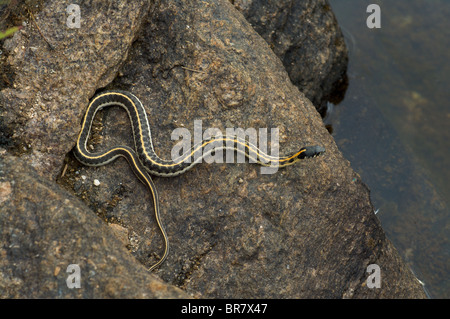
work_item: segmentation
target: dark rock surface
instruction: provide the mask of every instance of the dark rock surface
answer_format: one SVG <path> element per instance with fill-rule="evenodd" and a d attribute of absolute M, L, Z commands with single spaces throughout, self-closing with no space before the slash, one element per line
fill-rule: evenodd
<path fill-rule="evenodd" d="M 164 282 L 177 286 L 195 297 L 246 298 L 330 298 L 425 297 L 422 289 L 385 236 L 373 211 L 368 190 L 340 153 L 311 102 L 292 83 L 282 63 L 269 47 L 230 2 L 211 1 L 114 1 L 108 5 L 95 0 L 89 8 L 81 6 L 84 24 L 77 30 L 54 27 L 65 23 L 55 9 L 66 10 L 50 0 L 37 15 L 40 30 L 57 48 L 52 50 L 34 28 L 25 28 L 6 43 L 8 65 L 15 73 L 14 84 L 0 92 L 4 126 L 12 133 L 13 151 L 45 177 L 52 180 L 63 171 L 57 182 L 81 198 L 96 214 L 83 215 L 83 223 L 69 222 L 75 217 L 66 210 L 57 223 L 73 225 L 73 237 L 80 241 L 92 236 L 100 246 L 90 250 L 69 242 L 63 246 L 68 255 L 103 261 L 121 242 L 108 240 L 111 235 L 101 221 L 113 223 L 118 237 L 125 241 L 136 265 L 121 255 L 114 260 L 126 271 L 135 273 L 142 269 L 143 282 L 130 281 L 127 285 L 141 287 L 152 282 L 140 263 L 148 267 L 155 262 L 162 249 L 162 241 L 153 217 L 152 204 L 147 189 L 134 177 L 125 160 L 120 159 L 109 165 L 97 168 L 82 167 L 69 155 L 64 166 L 64 157 L 75 143 L 81 119 L 93 90 L 105 86 L 129 90 L 139 97 L 147 109 L 156 152 L 165 158 L 170 158 L 171 132 L 178 127 L 187 127 L 192 133 L 194 120 L 202 120 L 203 129 L 214 126 L 224 132 L 226 128 L 278 128 L 280 133 L 280 153 L 289 153 L 304 145 L 319 144 L 327 148 L 326 156 L 301 162 L 271 175 L 260 175 L 260 167 L 253 164 L 202 164 L 176 178 L 154 178 L 160 197 L 162 216 L 171 244 L 171 251 L 167 261 L 155 272 Z M 99 116 L 91 143 L 97 150 L 120 143 L 133 145 L 129 122 L 124 111 L 113 107 Z M 20 245 L 43 253 L 42 259 L 52 261 L 38 269 L 50 274 L 55 272 L 51 255 L 52 242 L 59 240 L 53 226 L 43 223 L 37 232 L 49 240 L 39 244 L 29 241 Z M 1 209 L 3 229 L 19 229 L 36 215 L 20 206 L 27 202 L 16 200 L 17 217 L 11 219 L 13 208 Z M 366 287 L 367 265 L 377 263 L 382 271 L 382 289 L 370 289 Z M 34 296 L 24 274 L 5 285 L 14 295 Z M 100 277 L 96 296 L 129 296 L 113 288 L 103 286 Z M 21 192 L 37 190 L 42 181 L 24 181 L 18 178 L 16 188 Z M 41 194 L 44 220 L 58 207 Z M 114 266 L 102 268 L 102 276 L 114 276 L 117 272 Z M 2 273 L 13 272 L 13 257 L 0 269 Z M 168 296 L 177 296 L 178 290 L 164 284 Z M 3 254 L 12 254 L 8 244 L 2 239 Z M 20 261 L 34 268 L 33 258 Z M 147 297 L 162 296 L 157 289 Z M 58 296 L 55 290 L 45 296 Z"/>
<path fill-rule="evenodd" d="M 22 28 L 13 38 L 4 41 L 2 61 L 13 75 L 14 82 L 0 92 L 0 101 L 2 116 L 0 127 L 7 132 L 14 151 L 44 175 L 54 180 L 61 170 L 64 157 L 74 144 L 73 138 L 78 134 L 78 126 L 84 110 L 75 106 L 85 105 L 98 87 L 106 86 L 116 75 L 119 66 L 126 58 L 128 50 L 140 26 L 143 15 L 147 13 L 149 5 L 147 1 L 114 1 L 108 6 L 99 1 L 94 1 L 80 9 L 83 23 L 80 29 L 66 27 L 66 13 L 67 3 L 54 1 L 42 1 L 41 10 L 34 14 L 35 18 L 26 20 L 26 27 Z"/>
<path fill-rule="evenodd" d="M 6 153 L 4 149 L 0 149 L 0 276 L 0 297 L 6 298 L 182 298 L 189 296 L 178 288 L 167 284 L 151 274 L 131 256 L 125 246 L 99 218 L 78 199 L 54 183 L 40 176 L 21 160 Z M 81 272 L 81 289 L 69 289 L 65 281 L 69 275 L 66 270 L 70 264 L 79 264 Z"/>
<path fill-rule="evenodd" d="M 327 101 L 339 99 L 341 89 L 347 85 L 345 72 L 347 68 L 347 49 L 336 19 L 327 0 L 293 0 L 269 0 L 265 1 L 251 0 L 236 0 L 231 1 L 238 10 L 242 12 L 254 29 L 263 37 L 283 63 L 292 81 L 320 111 L 325 109 Z"/>

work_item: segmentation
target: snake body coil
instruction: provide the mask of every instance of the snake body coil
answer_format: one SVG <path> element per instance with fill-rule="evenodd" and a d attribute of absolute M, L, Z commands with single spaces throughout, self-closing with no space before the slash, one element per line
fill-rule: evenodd
<path fill-rule="evenodd" d="M 323 153 L 325 149 L 320 146 L 313 146 L 303 147 L 297 152 L 289 156 L 279 157 L 274 157 L 263 152 L 258 148 L 245 140 L 237 137 L 223 137 L 201 142 L 186 153 L 174 160 L 165 160 L 158 157 L 153 148 L 150 127 L 145 109 L 139 99 L 130 92 L 116 90 L 101 93 L 95 96 L 90 102 L 84 118 L 76 146 L 73 151 L 76 158 L 82 163 L 89 166 L 99 166 L 107 164 L 120 156 L 125 157 L 129 163 L 134 173 L 140 181 L 149 186 L 152 196 L 157 224 L 164 238 L 165 246 L 162 258 L 148 270 L 151 270 L 159 266 L 167 257 L 169 250 L 169 242 L 164 228 L 160 220 L 160 213 L 158 196 L 156 188 L 149 174 L 158 176 L 171 177 L 179 175 L 189 170 L 213 150 L 224 149 L 231 149 L 245 154 L 245 156 L 254 160 L 261 165 L 268 166 L 276 163 L 278 167 L 288 166 L 304 158 L 314 157 Z M 94 117 L 99 110 L 112 105 L 122 106 L 128 113 L 132 127 L 135 145 L 135 150 L 127 146 L 116 146 L 108 150 L 101 152 L 92 153 L 87 150 L 87 142 Z M 214 143 L 215 148 L 211 147 L 210 143 Z"/>

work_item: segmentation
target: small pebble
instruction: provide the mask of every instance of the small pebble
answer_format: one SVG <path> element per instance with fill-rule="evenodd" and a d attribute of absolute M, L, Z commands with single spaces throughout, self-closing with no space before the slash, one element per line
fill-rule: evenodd
<path fill-rule="evenodd" d="M 100 181 L 98 179 L 94 179 L 94 184 L 95 186 L 99 186 L 100 185 Z"/>

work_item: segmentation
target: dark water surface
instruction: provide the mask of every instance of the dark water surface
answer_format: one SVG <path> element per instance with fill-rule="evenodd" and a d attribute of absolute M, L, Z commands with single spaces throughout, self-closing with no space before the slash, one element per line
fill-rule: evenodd
<path fill-rule="evenodd" d="M 334 138 L 343 153 L 371 190 L 371 197 L 379 218 L 387 235 L 416 275 L 423 282 L 427 293 L 433 298 L 450 298 L 450 160 L 450 96 L 449 92 L 450 74 L 450 0 L 329 0 L 337 17 L 349 48 L 349 85 L 344 99 L 338 106 L 331 105 L 331 111 L 326 121 L 332 125 Z M 369 29 L 365 22 L 369 15 L 366 11 L 369 4 L 379 4 L 381 11 L 381 29 Z"/>

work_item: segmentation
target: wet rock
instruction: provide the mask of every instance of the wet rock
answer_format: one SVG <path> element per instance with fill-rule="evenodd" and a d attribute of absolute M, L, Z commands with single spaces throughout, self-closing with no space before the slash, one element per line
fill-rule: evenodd
<path fill-rule="evenodd" d="M 6 154 L 5 149 L 0 149 L 0 264 L 0 297 L 5 298 L 187 298 L 186 294 L 176 287 L 166 284 L 150 273 L 131 256 L 123 243 L 113 235 L 112 230 L 78 199 L 54 183 L 40 176 L 20 159 Z M 70 264 L 77 264 L 80 268 L 80 288 L 69 289 L 66 280 L 70 275 L 66 271 Z"/>
<path fill-rule="evenodd" d="M 293 83 L 311 100 L 318 110 L 325 110 L 327 101 L 339 99 L 342 95 L 341 91 L 347 84 L 345 75 L 348 61 L 346 45 L 336 19 L 327 0 L 304 1 L 300 0 L 271 0 L 267 1 L 249 0 L 231 0 L 234 5 L 245 17 L 256 31 L 263 37 L 283 63 Z"/>
<path fill-rule="evenodd" d="M 87 105 L 87 97 L 113 79 L 107 87 L 130 90 L 141 99 L 149 115 L 155 149 L 161 157 L 169 158 L 174 142 L 170 138 L 173 129 L 185 127 L 194 132 L 194 120 L 201 120 L 203 128 L 215 127 L 224 132 L 226 128 L 279 128 L 280 154 L 290 153 L 305 145 L 322 145 L 328 150 L 323 157 L 306 160 L 270 175 L 261 174 L 260 167 L 254 164 L 201 164 L 177 178 L 153 178 L 160 195 L 161 216 L 171 243 L 171 251 L 167 260 L 155 273 L 165 282 L 179 287 L 190 295 L 212 298 L 329 298 L 424 297 L 423 291 L 385 236 L 373 212 L 368 190 L 339 151 L 324 126 L 314 106 L 292 83 L 281 61 L 232 4 L 225 0 L 207 1 L 157 1 L 150 6 L 145 2 L 114 2 L 108 6 L 100 2 L 92 9 L 80 8 L 87 26 L 93 26 L 96 19 L 107 19 L 101 13 L 108 12 L 108 29 L 88 29 L 93 39 L 106 32 L 102 41 L 78 42 L 73 35 L 70 50 L 65 45 L 70 30 L 60 32 L 59 48 L 67 48 L 66 56 L 71 66 L 72 56 L 82 53 L 86 56 L 86 66 L 78 69 L 60 69 L 61 83 L 70 88 L 78 87 L 76 92 L 56 86 L 55 100 L 73 101 L 71 111 L 52 112 L 47 108 L 33 118 L 38 128 L 47 122 L 49 114 L 67 126 L 49 125 L 49 135 L 30 133 L 30 119 L 24 115 L 25 129 L 17 130 L 17 136 L 51 149 L 48 153 L 33 150 L 20 156 L 46 176 L 51 177 L 62 171 L 58 182 L 83 200 L 99 216 L 86 219 L 86 225 L 73 236 L 79 241 L 91 234 L 99 242 L 108 235 L 98 232 L 102 220 L 120 225 L 118 238 L 127 231 L 129 239 L 128 249 L 138 262 L 147 267 L 155 263 L 162 253 L 162 240 L 153 216 L 153 205 L 147 189 L 136 179 L 125 160 L 120 159 L 109 165 L 95 168 L 81 166 L 69 154 L 66 167 L 62 166 L 64 152 L 68 153 L 76 140 L 80 121 Z M 27 63 L 39 63 L 27 58 L 18 65 L 18 56 L 28 51 L 28 44 L 40 40 L 40 34 L 27 30 L 10 40 L 8 61 L 15 66 L 17 87 L 3 90 L 0 97 L 10 104 L 16 118 L 31 108 L 29 90 L 34 90 L 44 96 L 47 87 L 32 81 L 28 90 L 22 83 L 35 71 L 26 69 Z M 101 150 L 117 144 L 133 145 L 130 125 L 125 110 L 111 108 L 98 115 L 90 145 Z M 382 268 L 382 289 L 367 288 L 367 265 L 376 263 Z M 99 244 L 98 251 L 84 253 L 73 242 L 65 251 L 72 256 L 96 256 L 109 247 Z M 45 7 L 38 16 L 54 22 L 56 14 Z M 51 62 L 57 65 L 66 63 L 64 56 L 54 53 Z M 54 135 L 64 129 L 56 156 Z M 118 261 L 124 268 L 145 269 L 127 262 Z M 126 37 L 112 35 L 108 30 L 122 30 Z M 118 269 L 105 269 L 113 278 Z M 47 156 L 52 165 L 42 165 Z M 32 249 L 37 244 L 30 241 L 26 244 Z M 17 287 L 30 287 L 21 281 Z M 79 35 L 88 37 L 81 27 Z M 45 232 L 52 233 L 54 229 L 45 227 Z M 44 24 L 41 29 L 48 30 L 52 27 Z M 103 66 L 99 75 L 98 63 Z M 44 78 L 52 78 L 44 72 Z"/>

